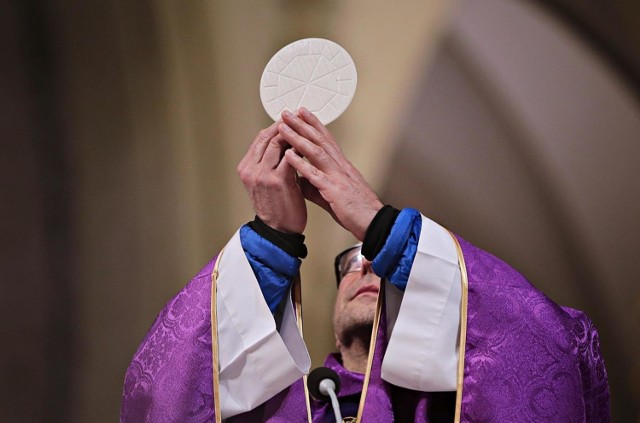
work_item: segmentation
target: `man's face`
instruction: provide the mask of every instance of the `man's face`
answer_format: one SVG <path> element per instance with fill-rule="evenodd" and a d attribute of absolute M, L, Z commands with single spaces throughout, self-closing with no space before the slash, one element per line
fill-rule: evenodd
<path fill-rule="evenodd" d="M 344 256 L 343 263 L 342 277 L 339 285 L 334 308 L 333 324 L 338 348 L 342 345 L 349 347 L 354 337 L 358 337 L 362 330 L 364 336 L 369 336 L 375 313 L 376 301 L 380 286 L 381 279 L 373 272 L 370 262 L 360 255 L 360 248 L 355 248 Z"/>

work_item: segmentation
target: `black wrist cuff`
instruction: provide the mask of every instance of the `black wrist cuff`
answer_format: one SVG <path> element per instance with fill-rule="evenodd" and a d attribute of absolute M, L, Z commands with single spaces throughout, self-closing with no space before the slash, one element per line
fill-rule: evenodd
<path fill-rule="evenodd" d="M 305 236 L 301 234 L 293 234 L 282 232 L 272 228 L 266 224 L 256 215 L 254 220 L 248 224 L 257 234 L 266 239 L 292 256 L 300 258 L 305 258 L 307 255 L 307 249 L 304 243 Z"/>
<path fill-rule="evenodd" d="M 401 211 L 389 205 L 386 205 L 382 208 L 381 208 L 372 220 L 366 232 L 361 251 L 364 256 L 367 260 L 372 261 L 381 250 L 383 247 L 400 212 Z"/>

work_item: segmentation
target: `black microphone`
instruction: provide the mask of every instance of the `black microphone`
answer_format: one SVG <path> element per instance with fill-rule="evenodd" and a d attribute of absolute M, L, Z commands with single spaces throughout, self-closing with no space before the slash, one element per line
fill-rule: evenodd
<path fill-rule="evenodd" d="M 341 386 L 339 377 L 335 371 L 325 367 L 320 367 L 313 370 L 308 376 L 307 383 L 310 394 L 317 400 L 324 401 L 331 401 L 336 419 L 337 422 L 341 422 L 342 418 L 337 396 Z"/>

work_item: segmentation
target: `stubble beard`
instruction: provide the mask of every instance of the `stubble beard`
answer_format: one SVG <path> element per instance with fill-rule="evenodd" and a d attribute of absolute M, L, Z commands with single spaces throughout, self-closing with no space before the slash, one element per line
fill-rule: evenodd
<path fill-rule="evenodd" d="M 356 304 L 350 304 L 341 314 L 340 316 L 335 319 L 334 324 L 340 343 L 346 348 L 351 348 L 356 343 L 361 347 L 368 351 L 371 339 L 375 312 L 375 306 L 353 310 L 348 310 L 349 306 L 356 306 Z"/>

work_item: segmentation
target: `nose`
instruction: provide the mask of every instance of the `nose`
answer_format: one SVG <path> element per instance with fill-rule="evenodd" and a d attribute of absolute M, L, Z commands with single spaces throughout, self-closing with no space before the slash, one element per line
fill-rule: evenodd
<path fill-rule="evenodd" d="M 372 264 L 373 263 L 365 258 L 362 258 L 362 262 L 361 275 L 365 275 L 368 273 L 373 273 Z"/>

